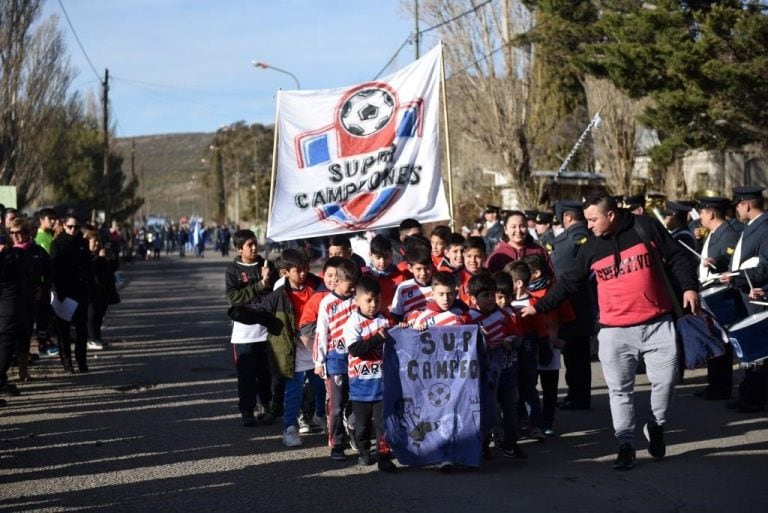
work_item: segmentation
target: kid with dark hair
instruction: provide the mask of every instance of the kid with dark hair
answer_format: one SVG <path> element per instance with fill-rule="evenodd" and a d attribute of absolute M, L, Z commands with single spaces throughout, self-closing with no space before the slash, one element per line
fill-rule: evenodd
<path fill-rule="evenodd" d="M 445 247 L 443 253 L 443 257 L 437 266 L 438 271 L 446 271 L 457 274 L 463 269 L 464 263 L 463 259 L 465 239 L 460 233 L 450 233 L 445 240 Z"/>
<path fill-rule="evenodd" d="M 540 314 L 523 318 L 524 337 L 522 346 L 518 350 L 520 399 L 531 409 L 529 414 L 531 427 L 530 436 L 538 441 L 544 441 L 543 423 L 540 399 L 536 387 L 538 379 L 538 365 L 548 365 L 553 358 L 547 327 L 544 319 Z M 535 304 L 535 300 L 529 293 L 527 287 L 531 278 L 531 269 L 522 261 L 515 261 L 505 265 L 505 271 L 511 275 L 514 283 L 514 294 L 511 305 L 516 312 L 527 306 Z M 523 412 L 522 403 L 519 411 Z"/>
<path fill-rule="evenodd" d="M 483 269 L 486 256 L 486 245 L 484 239 L 478 236 L 472 236 L 467 238 L 464 244 L 462 260 L 465 266 L 458 273 L 457 277 L 459 292 L 459 298 L 468 305 L 470 301 L 470 294 L 468 288 L 468 284 L 471 278 Z"/>
<path fill-rule="evenodd" d="M 492 276 L 486 272 L 481 272 L 471 278 L 468 285 L 472 305 L 469 311 L 470 322 L 479 325 L 484 335 L 487 356 L 490 368 L 489 380 L 502 410 L 504 438 L 503 443 L 497 443 L 503 450 L 505 456 L 515 458 L 526 458 L 525 454 L 517 443 L 518 436 L 517 427 L 517 384 L 518 378 L 517 359 L 512 345 L 523 335 L 522 322 L 511 309 L 500 309 L 496 303 L 496 284 Z M 485 458 L 490 458 L 489 444 L 492 425 L 487 425 L 483 451 Z"/>
<path fill-rule="evenodd" d="M 433 229 L 430 238 L 432 260 L 435 267 L 438 267 L 441 263 L 444 257 L 444 251 L 447 246 L 447 239 L 451 232 L 450 228 L 446 225 L 439 225 Z"/>
<path fill-rule="evenodd" d="M 325 296 L 319 306 L 316 333 L 313 348 L 314 374 L 325 380 L 327 402 L 326 407 L 328 423 L 328 443 L 331 448 L 331 458 L 336 461 L 344 461 L 345 428 L 343 420 L 343 415 L 349 396 L 349 385 L 347 373 L 347 350 L 342 337 L 343 327 L 354 309 L 353 290 L 358 278 L 358 269 L 354 262 L 348 259 L 341 259 L 336 268 L 336 285 L 332 293 Z"/>
<path fill-rule="evenodd" d="M 403 273 L 393 264 L 393 255 L 391 241 L 383 235 L 377 235 L 370 241 L 370 263 L 365 272 L 377 278 L 381 287 L 381 294 L 382 308 L 388 312 L 396 291 L 398 285 L 403 282 L 405 278 Z"/>
<path fill-rule="evenodd" d="M 423 309 L 410 312 L 406 318 L 408 325 L 421 332 L 432 326 L 449 326 L 466 324 L 469 320 L 467 312 L 468 308 L 464 303 L 457 299 L 455 278 L 451 273 L 440 271 L 433 274 L 431 282 L 432 296 Z"/>
<path fill-rule="evenodd" d="M 270 412 L 272 396 L 271 383 L 271 375 L 269 370 L 267 341 L 268 333 L 267 327 L 261 324 L 246 324 L 235 321 L 232 327 L 231 340 L 235 366 L 237 374 L 238 402 L 243 425 L 248 427 L 256 425 L 257 420 L 254 411 L 257 405 L 257 397 L 261 404 L 263 411 L 258 415 L 258 420 L 266 424 L 274 423 L 274 418 Z M 225 269 L 225 286 L 226 296 L 230 306 L 240 306 L 252 308 L 259 304 L 263 296 L 272 290 L 272 278 L 276 273 L 267 260 L 258 254 L 257 237 L 251 230 L 237 230 L 232 237 L 237 256 Z"/>
<path fill-rule="evenodd" d="M 328 253 L 329 257 L 337 256 L 353 260 L 356 265 L 360 268 L 365 268 L 365 262 L 363 258 L 353 252 L 349 236 L 336 234 L 329 238 Z"/>
<path fill-rule="evenodd" d="M 396 467 L 390 458 L 389 450 L 383 442 L 383 426 L 382 403 L 383 395 L 382 348 L 387 339 L 387 331 L 393 322 L 382 313 L 379 281 L 371 276 L 363 275 L 357 283 L 354 302 L 356 306 L 343 328 L 343 341 L 349 352 L 348 366 L 349 386 L 349 394 L 356 421 L 354 434 L 359 450 L 359 464 L 365 466 L 373 463 L 370 452 L 370 434 L 367 426 L 372 425 L 375 433 L 377 466 L 380 471 L 394 472 Z"/>
<path fill-rule="evenodd" d="M 430 282 L 433 271 L 430 246 L 428 241 L 422 237 L 414 236 L 407 240 L 405 257 L 408 264 L 408 269 L 414 277 L 402 282 L 396 290 L 390 312 L 397 322 L 402 321 L 410 311 L 423 309 L 432 294 Z"/>
<path fill-rule="evenodd" d="M 560 328 L 564 324 L 574 321 L 576 317 L 570 302 L 567 300 L 551 311 L 540 315 L 544 318 L 548 330 L 551 349 L 553 356 L 551 362 L 547 364 L 539 363 L 538 369 L 539 379 L 542 390 L 542 419 L 544 434 L 548 436 L 555 436 L 554 425 L 560 365 L 560 353 L 566 342 L 559 337 Z M 543 297 L 552 285 L 552 277 L 548 275 L 547 265 L 537 255 L 531 255 L 523 260 L 529 267 L 532 276 L 527 287 L 528 291 L 534 300 Z"/>

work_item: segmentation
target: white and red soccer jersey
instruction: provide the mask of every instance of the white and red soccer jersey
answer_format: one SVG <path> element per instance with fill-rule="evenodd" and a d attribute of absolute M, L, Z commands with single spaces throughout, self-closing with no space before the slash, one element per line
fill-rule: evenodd
<path fill-rule="evenodd" d="M 510 308 L 501 309 L 497 307 L 494 311 L 486 314 L 474 308 L 470 309 L 468 313 L 472 323 L 477 324 L 483 329 L 484 334 L 488 347 L 495 347 L 501 344 L 506 337 L 511 336 L 517 336 L 522 337 L 524 333 L 520 319 Z"/>
<path fill-rule="evenodd" d="M 543 315 L 537 314 L 535 315 L 526 317 L 522 319 L 522 326 L 525 334 L 540 338 L 547 337 L 549 334 L 546 323 L 546 319 Z M 512 300 L 510 307 L 516 312 L 518 312 L 522 309 L 528 306 L 535 306 L 537 299 L 530 295 L 526 295 L 524 298 Z"/>
<path fill-rule="evenodd" d="M 431 299 L 432 293 L 431 285 L 422 285 L 412 278 L 401 283 L 397 289 L 390 309 L 390 313 L 398 318 L 404 318 L 409 313 L 416 310 L 422 310 L 426 305 L 428 300 Z"/>
<path fill-rule="evenodd" d="M 382 349 L 378 348 L 363 355 L 357 356 L 348 355 L 349 395 L 351 400 L 358 401 L 378 401 L 383 399 Z M 381 330 L 389 328 L 393 323 L 390 319 L 381 314 L 372 318 L 364 315 L 356 308 L 348 319 L 343 331 L 343 338 L 347 348 L 359 342 L 366 341 L 379 334 Z"/>
<path fill-rule="evenodd" d="M 327 375 L 346 374 L 347 370 L 347 350 L 343 340 L 343 330 L 345 324 L 356 307 L 353 297 L 344 298 L 332 293 L 324 297 L 319 306 L 313 358 L 316 366 L 325 365 Z"/>
<path fill-rule="evenodd" d="M 414 327 L 424 325 L 427 327 L 438 326 L 451 326 L 467 324 L 470 320 L 468 313 L 468 308 L 462 302 L 455 302 L 450 309 L 443 311 L 435 302 L 430 300 L 422 311 L 415 311 L 408 314 L 405 319 L 410 326 Z"/>

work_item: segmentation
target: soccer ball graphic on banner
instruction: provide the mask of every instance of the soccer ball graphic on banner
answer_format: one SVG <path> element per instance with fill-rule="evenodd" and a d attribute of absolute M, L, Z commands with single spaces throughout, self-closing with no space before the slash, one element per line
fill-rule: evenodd
<path fill-rule="evenodd" d="M 436 407 L 443 406 L 449 402 L 451 397 L 450 388 L 449 386 L 443 383 L 436 383 L 429 387 L 428 394 L 428 399 L 431 404 Z"/>
<path fill-rule="evenodd" d="M 370 136 L 385 127 L 391 121 L 395 108 L 395 103 L 391 94 L 387 90 L 376 88 L 368 88 L 359 91 L 349 98 L 343 105 L 339 114 L 342 127 L 351 135 L 361 137 Z"/>

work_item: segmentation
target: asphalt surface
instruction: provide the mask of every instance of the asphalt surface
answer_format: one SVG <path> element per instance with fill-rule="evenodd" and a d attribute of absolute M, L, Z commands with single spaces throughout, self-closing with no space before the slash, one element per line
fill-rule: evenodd
<path fill-rule="evenodd" d="M 0 411 L 0 512 L 62 511 L 166 511 L 443 512 L 577 512 L 584 511 L 651 512 L 766 511 L 768 498 L 768 423 L 765 413 L 746 415 L 726 410 L 721 402 L 706 402 L 692 395 L 705 382 L 703 372 L 688 373 L 677 394 L 666 434 L 667 456 L 661 463 L 650 459 L 638 427 L 638 464 L 632 471 L 614 471 L 611 464 L 617 448 L 612 435 L 607 398 L 598 363 L 593 364 L 594 382 L 593 408 L 589 411 L 558 411 L 556 428 L 559 435 L 542 443 L 523 441 L 528 460 L 507 460 L 499 451 L 479 469 L 458 469 L 447 476 L 432 468 L 399 468 L 395 475 L 378 473 L 374 467 L 359 468 L 353 456 L 345 463 L 331 461 L 323 434 L 303 436 L 304 447 L 290 450 L 281 445 L 281 425 L 242 428 L 236 404 L 236 382 L 228 340 L 230 327 L 225 315 L 223 268 L 227 260 L 208 253 L 205 259 L 168 257 L 123 267 L 128 284 L 121 292 L 123 302 L 108 311 L 104 333 L 109 349 L 89 353 L 90 374 L 65 376 L 57 359 L 42 360 L 31 369 L 33 380 L 19 385 L 23 392 Z M 649 408 L 646 376 L 639 376 L 636 406 L 639 426 Z"/>

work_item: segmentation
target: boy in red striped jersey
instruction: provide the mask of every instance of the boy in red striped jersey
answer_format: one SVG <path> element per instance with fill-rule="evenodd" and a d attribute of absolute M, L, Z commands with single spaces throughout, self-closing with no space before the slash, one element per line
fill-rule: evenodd
<path fill-rule="evenodd" d="M 331 449 L 331 458 L 335 461 L 344 461 L 345 429 L 343 419 L 343 413 L 348 400 L 349 390 L 347 371 L 347 350 L 343 338 L 343 328 L 355 307 L 353 293 L 353 289 L 358 277 L 358 267 L 351 259 L 341 259 L 336 268 L 336 286 L 332 293 L 327 295 L 320 303 L 317 322 L 313 355 L 316 374 L 326 380 L 326 407 L 328 423 L 328 442 Z"/>
<path fill-rule="evenodd" d="M 470 296 L 468 288 L 468 284 L 471 278 L 483 269 L 486 258 L 486 244 L 484 238 L 477 236 L 472 236 L 467 238 L 464 244 L 463 257 L 463 261 L 464 267 L 458 271 L 457 276 L 459 291 L 459 299 L 465 303 L 470 304 Z"/>
<path fill-rule="evenodd" d="M 523 318 L 523 327 L 525 334 L 523 344 L 518 350 L 520 399 L 526 403 L 530 409 L 530 437 L 540 442 L 545 440 L 541 403 L 537 387 L 539 365 L 544 366 L 550 364 L 553 357 L 546 321 L 542 315 L 534 315 Z M 530 295 L 527 287 L 531 278 L 531 269 L 522 261 L 514 261 L 505 266 L 506 273 L 500 273 L 500 276 L 511 276 L 513 290 L 506 292 L 512 294 L 511 306 L 517 312 L 527 306 L 533 306 L 537 300 Z"/>
<path fill-rule="evenodd" d="M 363 275 L 356 285 L 355 302 L 356 307 L 344 326 L 343 337 L 349 353 L 348 364 L 349 388 L 350 398 L 356 421 L 354 434 L 359 450 L 359 464 L 364 466 L 371 465 L 369 424 L 374 427 L 378 469 L 382 471 L 393 472 L 397 469 L 390 458 L 389 450 L 383 440 L 383 426 L 382 403 L 383 398 L 382 349 L 387 337 L 387 329 L 393 325 L 392 320 L 385 316 L 381 308 L 381 290 L 378 280 L 371 276 Z"/>
<path fill-rule="evenodd" d="M 406 317 L 407 324 L 418 331 L 423 331 L 430 327 L 437 326 L 450 326 L 467 324 L 469 320 L 467 305 L 457 299 L 456 284 L 454 276 L 450 272 L 438 271 L 432 277 L 431 283 L 432 291 L 432 297 L 427 303 L 423 310 L 410 312 Z"/>
<path fill-rule="evenodd" d="M 393 255 L 392 246 L 390 240 L 383 235 L 379 234 L 372 239 L 370 245 L 370 263 L 364 272 L 377 278 L 381 287 L 381 300 L 384 309 L 388 311 L 394 297 L 397 286 L 406 279 L 403 273 L 393 263 Z"/>
<path fill-rule="evenodd" d="M 405 257 L 408 263 L 408 268 L 414 277 L 402 282 L 397 289 L 389 312 L 397 322 L 402 321 L 410 311 L 423 309 L 432 295 L 431 280 L 433 269 L 429 243 L 425 239 L 414 236 L 407 240 Z M 424 242 L 418 242 L 420 238 Z"/>
<path fill-rule="evenodd" d="M 491 370 L 491 380 L 502 410 L 503 420 L 504 440 L 502 447 L 505 456 L 515 458 L 526 458 L 525 454 L 518 445 L 517 412 L 517 359 L 513 344 L 524 335 L 521 320 L 511 309 L 500 309 L 496 303 L 496 284 L 489 273 L 481 272 L 472 277 L 469 282 L 469 289 L 472 305 L 468 313 L 472 322 L 479 325 L 484 335 L 487 356 Z M 484 457 L 489 458 L 490 433 L 485 438 L 483 451 Z"/>
<path fill-rule="evenodd" d="M 450 233 L 446 239 L 446 246 L 443 253 L 443 257 L 439 265 L 437 266 L 437 270 L 450 272 L 456 275 L 464 268 L 464 260 L 463 256 L 465 240 L 464 236 L 458 233 Z"/>

